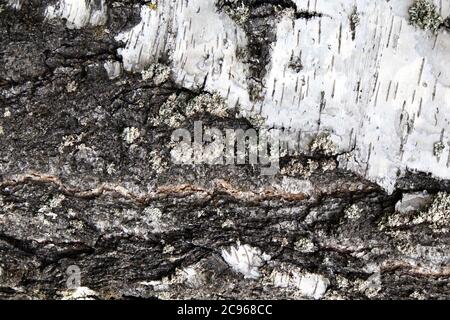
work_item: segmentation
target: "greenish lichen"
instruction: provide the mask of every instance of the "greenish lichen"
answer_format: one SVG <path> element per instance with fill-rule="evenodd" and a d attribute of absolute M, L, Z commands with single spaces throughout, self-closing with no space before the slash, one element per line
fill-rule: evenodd
<path fill-rule="evenodd" d="M 409 19 L 411 24 L 424 30 L 430 30 L 435 33 L 436 33 L 443 23 L 443 19 L 438 12 L 436 7 L 433 3 L 428 0 L 415 0 L 413 4 L 409 10 Z"/>

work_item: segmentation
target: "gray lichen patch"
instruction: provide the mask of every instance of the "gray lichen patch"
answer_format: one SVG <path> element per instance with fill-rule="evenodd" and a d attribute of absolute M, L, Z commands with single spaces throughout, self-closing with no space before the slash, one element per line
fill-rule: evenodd
<path fill-rule="evenodd" d="M 316 153 L 330 156 L 331 155 L 335 154 L 336 150 L 336 146 L 332 140 L 330 135 L 325 133 L 317 136 L 311 143 L 310 148 L 312 153 Z"/>
<path fill-rule="evenodd" d="M 172 94 L 160 108 L 157 116 L 151 119 L 151 123 L 155 125 L 164 124 L 175 129 L 180 126 L 190 117 L 195 115 L 206 114 L 217 117 L 222 118 L 231 114 L 228 106 L 220 95 L 216 94 L 204 93 L 198 95 L 191 99 L 188 98 L 186 94 L 182 93 L 178 94 Z"/>
<path fill-rule="evenodd" d="M 414 0 L 413 4 L 409 10 L 409 19 L 411 24 L 424 30 L 430 30 L 435 33 L 436 33 L 441 26 L 444 20 L 439 13 L 437 9 L 436 5 L 429 0 Z"/>
<path fill-rule="evenodd" d="M 355 5 L 349 18 L 350 24 L 350 28 L 352 35 L 352 39 L 355 40 L 356 38 L 356 29 L 357 27 L 360 23 L 360 16 L 358 12 L 358 10 L 356 6 Z"/>
<path fill-rule="evenodd" d="M 131 145 L 132 144 L 140 137 L 140 132 L 138 128 L 132 127 L 128 127 L 124 129 L 123 134 L 123 138 L 125 142 Z"/>
<path fill-rule="evenodd" d="M 304 237 L 299 239 L 294 243 L 294 247 L 297 251 L 305 253 L 312 253 L 318 250 L 317 246 L 315 244 L 310 238 Z"/>
<path fill-rule="evenodd" d="M 355 204 L 354 204 L 345 209 L 345 213 L 344 211 L 346 219 L 355 220 L 361 218 L 362 214 L 363 214 L 363 210 Z"/>
<path fill-rule="evenodd" d="M 440 192 L 435 196 L 433 201 L 428 209 L 418 212 L 419 208 L 423 206 L 429 199 L 421 200 L 416 200 L 417 204 L 411 204 L 417 206 L 412 208 L 402 208 L 407 203 L 400 204 L 397 206 L 398 212 L 388 216 L 386 221 L 381 223 L 381 230 L 386 227 L 395 228 L 407 226 L 420 225 L 424 224 L 428 226 L 436 232 L 446 232 L 450 226 L 450 197 L 448 193 Z M 412 203 L 414 199 L 410 199 L 408 203 Z"/>
<path fill-rule="evenodd" d="M 445 146 L 443 142 L 439 141 L 439 142 L 434 143 L 433 148 L 433 152 L 434 156 L 439 157 L 442 155 L 445 149 Z"/>
<path fill-rule="evenodd" d="M 422 212 L 415 220 L 414 218 L 414 223 L 422 223 L 424 222 L 432 224 L 435 228 L 450 228 L 450 195 L 442 192 L 437 194 L 430 208 L 426 212 Z"/>
<path fill-rule="evenodd" d="M 239 26 L 244 27 L 248 21 L 250 17 L 250 10 L 242 0 L 218 0 L 216 5 L 220 8 L 238 24 Z"/>
<path fill-rule="evenodd" d="M 187 106 L 186 112 L 187 116 L 191 116 L 198 113 L 205 113 L 205 112 L 218 117 L 223 117 L 227 116 L 228 112 L 228 107 L 224 99 L 218 94 L 214 93 L 212 94 L 201 94 L 194 98 Z"/>
<path fill-rule="evenodd" d="M 302 176 L 306 178 L 310 177 L 314 174 L 320 174 L 331 171 L 335 170 L 337 167 L 337 163 L 334 159 L 330 158 L 325 158 L 316 160 L 314 159 L 308 159 L 304 160 L 296 158 L 290 160 L 286 164 L 282 166 L 281 171 L 282 175 L 293 176 Z"/>
<path fill-rule="evenodd" d="M 150 66 L 150 67 L 141 72 L 142 76 L 142 80 L 147 81 L 151 80 L 155 85 L 160 85 L 166 82 L 170 79 L 171 74 L 171 70 L 169 66 L 157 63 L 151 65 Z"/>

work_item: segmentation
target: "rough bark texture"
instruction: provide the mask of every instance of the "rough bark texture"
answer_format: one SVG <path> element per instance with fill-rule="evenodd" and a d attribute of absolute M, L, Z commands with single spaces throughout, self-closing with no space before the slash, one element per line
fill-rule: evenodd
<path fill-rule="evenodd" d="M 125 44 L 115 41 L 115 35 L 133 27 L 139 22 L 140 1 L 117 1 L 110 7 L 106 26 L 69 29 L 63 20 L 44 20 L 44 13 L 49 1 L 30 0 L 23 3 L 20 12 L 0 1 L 0 298 L 56 298 L 92 295 L 101 298 L 280 298 L 364 299 L 369 298 L 450 299 L 450 248 L 448 191 L 450 182 L 436 180 L 425 174 L 409 173 L 399 179 L 392 194 L 359 176 L 339 168 L 339 155 L 316 152 L 281 158 L 281 173 L 273 177 L 261 177 L 259 167 L 241 166 L 174 165 L 170 158 L 170 138 L 175 126 L 192 128 L 194 120 L 202 120 L 206 126 L 249 129 L 255 123 L 239 116 L 233 111 L 220 115 L 209 107 L 186 114 L 185 106 L 203 99 L 214 99 L 212 94 L 200 89 L 184 88 L 157 72 L 143 80 L 142 74 L 124 73 L 112 80 L 103 64 L 123 61 L 116 51 Z M 265 61 L 269 44 L 253 38 L 248 62 L 256 83 L 264 76 L 260 61 Z M 92 290 L 76 291 L 67 289 L 67 268 L 74 265 L 81 269 L 81 285 Z M 270 10 L 263 9 L 254 1 L 249 10 L 261 25 L 273 23 Z M 405 210 L 397 203 L 410 196 L 414 204 Z M 291 8 L 291 1 L 266 1 L 282 8 Z M 254 23 L 243 27 L 245 32 L 260 35 Z M 174 101 L 178 104 L 168 115 L 161 110 Z M 231 250 L 242 267 L 237 267 L 227 255 Z M 314 18 L 317 13 L 301 12 L 305 17 Z M 272 37 L 261 28 L 261 37 Z M 167 62 L 160 58 L 160 69 Z"/>

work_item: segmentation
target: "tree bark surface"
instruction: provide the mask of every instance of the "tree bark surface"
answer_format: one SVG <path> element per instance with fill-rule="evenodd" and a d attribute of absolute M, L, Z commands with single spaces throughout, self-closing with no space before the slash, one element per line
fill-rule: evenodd
<path fill-rule="evenodd" d="M 153 6 L 135 0 L 90 1 L 75 15 L 63 8 L 72 1 L 0 1 L 0 299 L 125 298 L 280 299 L 450 299 L 450 185 L 447 168 L 448 102 L 448 56 L 435 49 L 417 71 L 418 77 L 376 80 L 383 49 L 389 55 L 394 45 L 402 42 L 401 29 L 411 28 L 398 11 L 400 0 L 393 6 L 397 16 L 387 17 L 388 25 L 376 24 L 376 16 L 361 14 L 359 26 L 336 23 L 340 11 L 323 12 L 323 1 L 311 1 L 310 7 L 301 6 L 299 1 L 245 1 L 239 17 L 230 1 L 222 1 L 223 6 L 200 1 L 198 6 L 164 0 Z M 304 129 L 298 153 L 282 155 L 279 174 L 263 177 L 260 166 L 176 165 L 171 159 L 171 135 L 176 128 L 193 129 L 194 121 L 202 121 L 205 127 L 245 129 L 258 128 L 253 114 L 262 115 L 267 124 L 298 133 Z M 384 114 L 376 114 L 376 96 L 395 109 L 392 129 L 399 134 L 389 144 L 395 151 L 383 172 L 378 166 L 385 155 L 381 144 L 373 141 L 387 139 L 382 134 L 368 137 Z M 376 50 L 370 63 L 350 67 L 341 55 L 325 55 L 313 46 L 320 41 L 333 43 L 329 50 L 344 50 L 355 40 L 357 50 Z M 198 43 L 191 31 L 217 16 L 210 26 L 218 41 Z M 448 49 L 450 35 L 443 29 L 437 37 L 417 30 L 417 35 Z M 324 132 L 330 135 L 334 150 L 310 147 Z M 410 126 L 418 111 L 408 105 L 429 105 L 428 115 L 416 121 L 417 133 Z M 339 75 L 347 65 L 353 83 L 338 93 Z M 408 145 L 428 138 L 416 151 L 424 165 L 409 159 Z M 442 141 L 444 152 L 439 159 L 432 155 L 433 143 Z M 70 287 L 73 267 L 79 270 L 79 289 Z M 303 74 L 305 82 L 301 94 L 291 74 Z M 312 40 L 302 51 L 289 36 L 295 33 L 301 41 Z M 297 105 L 303 96 L 310 111 L 301 119 L 303 105 Z M 331 75 L 323 70 L 333 64 L 340 69 Z M 205 12 L 205 20 L 191 18 L 196 12 Z M 343 1 L 347 18 L 354 9 Z M 446 70 L 439 69 L 441 57 L 447 61 Z M 417 85 L 421 68 L 425 79 Z M 431 160 L 436 170 L 425 170 Z M 284 68 L 286 50 L 289 68 Z M 360 5 L 355 12 L 367 12 Z"/>

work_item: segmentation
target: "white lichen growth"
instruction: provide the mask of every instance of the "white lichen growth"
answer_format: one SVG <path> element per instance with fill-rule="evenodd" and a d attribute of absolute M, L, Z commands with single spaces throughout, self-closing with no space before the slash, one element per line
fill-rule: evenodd
<path fill-rule="evenodd" d="M 369 298 L 374 298 L 378 295 L 382 288 L 382 285 L 381 276 L 380 272 L 374 272 L 366 281 L 359 283 L 358 290 L 363 293 Z"/>
<path fill-rule="evenodd" d="M 124 129 L 123 136 L 124 141 L 125 141 L 129 144 L 133 144 L 140 136 L 140 134 L 139 129 L 138 129 L 134 127 L 128 127 Z"/>
<path fill-rule="evenodd" d="M 281 169 L 281 174 L 289 176 L 295 176 L 300 175 L 306 177 L 304 178 L 309 178 L 314 173 L 321 167 L 323 172 L 336 169 L 336 165 L 335 161 L 329 161 L 325 160 L 320 162 L 310 159 L 308 159 L 305 165 L 300 162 L 296 160 L 291 160 L 289 164 Z"/>
<path fill-rule="evenodd" d="M 444 228 L 444 230 L 450 226 L 450 195 L 441 191 L 435 197 L 430 207 L 426 211 L 422 211 L 414 215 L 408 214 L 404 214 L 413 211 L 417 211 L 418 207 L 413 210 L 404 211 L 390 215 L 385 224 L 381 224 L 382 231 L 386 226 L 391 227 L 400 227 L 406 225 L 417 225 L 426 223 L 433 229 L 439 229 Z"/>
<path fill-rule="evenodd" d="M 76 82 L 74 81 L 70 81 L 66 86 L 66 90 L 69 94 L 70 93 L 76 92 L 78 87 Z"/>
<path fill-rule="evenodd" d="M 228 107 L 224 99 L 217 93 L 211 94 L 202 94 L 194 98 L 188 105 L 186 111 L 186 115 L 191 116 L 200 113 L 206 112 L 212 115 L 219 117 L 224 117 L 227 115 Z"/>
<path fill-rule="evenodd" d="M 187 288 L 197 290 L 208 284 L 211 274 L 204 269 L 205 260 L 200 261 L 187 267 L 176 269 L 174 274 L 164 277 L 159 280 L 140 282 L 140 285 L 146 286 L 146 290 L 151 290 L 154 295 L 161 299 L 174 299 L 174 289 L 181 286 L 185 289 Z"/>
<path fill-rule="evenodd" d="M 174 128 L 180 127 L 183 122 L 189 117 L 191 117 L 197 114 L 202 114 L 207 113 L 214 116 L 222 118 L 228 115 L 228 107 L 222 97 L 215 93 L 212 94 L 206 93 L 197 96 L 188 102 L 186 102 L 186 97 L 182 95 L 172 94 L 160 108 L 157 117 L 151 120 L 151 124 L 158 125 L 164 124 Z"/>
<path fill-rule="evenodd" d="M 343 276 L 338 274 L 335 279 L 337 284 L 338 288 L 342 289 L 346 289 L 350 287 L 350 280 Z"/>
<path fill-rule="evenodd" d="M 51 199 L 49 203 L 50 208 L 52 208 L 53 209 L 61 206 L 62 202 L 66 199 L 64 195 L 58 195 L 58 196 Z"/>
<path fill-rule="evenodd" d="M 224 229 L 232 229 L 230 228 L 234 227 L 234 222 L 232 220 L 228 219 L 224 221 L 221 226 Z"/>
<path fill-rule="evenodd" d="M 424 223 L 424 222 L 428 223 L 437 228 L 450 227 L 450 195 L 443 192 L 439 192 L 436 196 L 432 204 L 429 209 L 425 212 L 420 213 L 419 216 L 415 218 L 413 222 L 416 224 Z"/>
<path fill-rule="evenodd" d="M 242 0 L 220 0 L 217 2 L 217 6 L 222 8 L 225 13 L 232 19 L 234 20 L 236 24 L 242 27 L 246 24 L 250 17 L 250 9 L 246 6 Z"/>
<path fill-rule="evenodd" d="M 435 33 L 436 33 L 442 24 L 443 23 L 443 19 L 438 12 L 435 4 L 428 0 L 415 0 L 413 4 L 409 9 L 409 20 L 411 24 L 424 30 L 430 30 Z"/>
<path fill-rule="evenodd" d="M 160 233 L 166 230 L 167 230 L 168 225 L 164 221 L 162 215 L 162 211 L 158 208 L 149 207 L 145 209 L 144 209 L 142 213 L 143 217 L 143 221 L 149 226 L 152 232 Z"/>
<path fill-rule="evenodd" d="M 313 184 L 308 180 L 304 179 L 300 179 L 288 177 L 283 177 L 281 181 L 281 183 L 274 183 L 273 187 L 282 192 L 283 192 L 295 195 L 296 194 L 300 195 L 302 194 L 307 195 L 311 195 L 313 194 L 315 190 Z"/>
<path fill-rule="evenodd" d="M 445 146 L 443 142 L 439 141 L 439 142 L 434 143 L 433 148 L 433 152 L 434 156 L 439 157 L 441 156 L 445 149 Z"/>
<path fill-rule="evenodd" d="M 80 143 L 84 137 L 86 133 L 82 133 L 78 135 L 72 135 L 64 136 L 61 143 L 58 148 L 58 150 L 60 153 L 64 153 L 64 149 L 70 147 L 72 147 Z"/>
<path fill-rule="evenodd" d="M 318 153 L 323 154 L 328 156 L 333 155 L 336 151 L 336 147 L 329 134 L 320 134 L 312 141 L 311 146 L 311 152 L 314 153 Z"/>
<path fill-rule="evenodd" d="M 260 249 L 252 247 L 246 244 L 244 245 L 238 244 L 234 247 L 230 247 L 229 250 L 222 249 L 222 253 L 221 254 L 226 263 L 235 271 L 244 275 L 244 279 L 257 279 L 261 277 L 259 269 L 266 261 L 270 260 L 270 256 L 262 253 Z"/>
<path fill-rule="evenodd" d="M 358 205 L 354 204 L 345 209 L 344 213 L 346 218 L 350 220 L 356 220 L 360 218 L 361 218 L 363 211 Z"/>
<path fill-rule="evenodd" d="M 353 27 L 355 27 L 359 25 L 360 23 L 360 18 L 356 7 L 354 7 L 352 12 L 350 16 L 350 22 Z"/>
<path fill-rule="evenodd" d="M 311 253 L 316 251 L 317 249 L 314 243 L 311 239 L 305 237 L 298 240 L 294 243 L 294 247 L 296 251 L 299 251 L 305 253 Z"/>
<path fill-rule="evenodd" d="M 61 207 L 62 202 L 66 199 L 64 195 L 58 195 L 50 200 L 48 204 L 43 205 L 38 211 L 40 213 L 54 220 L 57 218 L 57 214 L 53 212 L 54 210 L 55 209 Z"/>
<path fill-rule="evenodd" d="M 153 119 L 151 119 L 151 123 L 156 126 L 157 125 L 165 124 L 172 128 L 178 127 L 186 120 L 185 116 L 178 111 L 178 108 L 183 107 L 184 102 L 182 98 L 176 94 L 172 94 L 160 108 L 159 111 L 158 116 Z"/>
<path fill-rule="evenodd" d="M 169 80 L 171 74 L 171 70 L 169 66 L 157 63 L 150 65 L 150 67 L 145 70 L 141 72 L 142 78 L 142 80 L 147 81 L 151 80 L 152 81 L 153 81 L 155 85 L 160 85 Z"/>
<path fill-rule="evenodd" d="M 150 158 L 150 162 L 152 169 L 156 171 L 158 174 L 161 173 L 167 168 L 168 164 L 161 156 L 161 152 L 157 150 L 155 150 L 151 152 L 149 156 Z"/>
<path fill-rule="evenodd" d="M 173 283 L 179 283 L 183 284 L 192 289 L 199 289 L 207 282 L 207 278 L 205 274 L 198 264 L 181 269 L 178 269 L 175 274 L 175 276 L 172 280 Z"/>
<path fill-rule="evenodd" d="M 420 291 L 416 291 L 418 290 L 415 291 L 409 295 L 410 298 L 416 300 L 427 300 L 427 297 L 425 293 Z"/>
<path fill-rule="evenodd" d="M 106 168 L 106 172 L 110 175 L 112 175 L 116 173 L 117 172 L 116 167 L 114 163 L 109 163 Z"/>
<path fill-rule="evenodd" d="M 79 288 L 69 290 L 62 292 L 63 296 L 62 300 L 94 300 L 98 297 L 98 293 L 94 291 L 87 287 L 77 287 Z"/>

